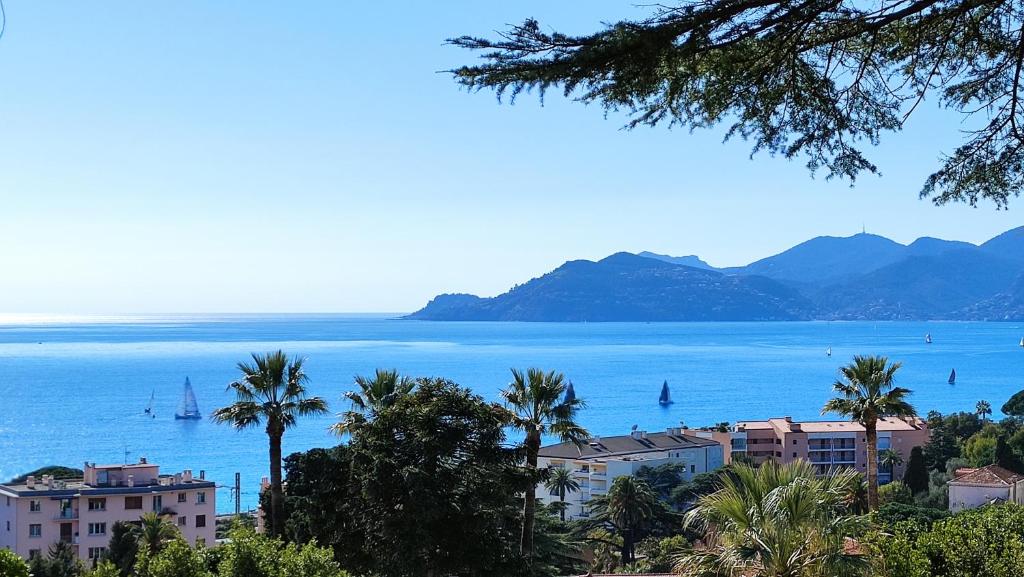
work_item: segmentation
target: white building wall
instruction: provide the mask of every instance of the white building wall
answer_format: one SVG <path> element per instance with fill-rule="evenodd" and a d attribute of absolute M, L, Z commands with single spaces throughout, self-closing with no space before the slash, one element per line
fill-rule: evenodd
<path fill-rule="evenodd" d="M 1010 488 L 1006 486 L 992 486 L 949 484 L 949 510 L 953 512 L 982 506 L 996 499 L 1009 500 Z"/>
<path fill-rule="evenodd" d="M 718 445 L 713 446 L 678 449 L 650 454 L 641 454 L 627 460 L 626 456 L 611 458 L 604 458 L 600 461 L 559 459 L 538 457 L 538 468 L 562 466 L 574 471 L 574 476 L 581 486 L 579 491 L 565 494 L 565 502 L 567 503 L 566 518 L 571 519 L 586 517 L 586 503 L 595 496 L 605 494 L 615 479 L 621 476 L 632 475 L 643 466 L 654 467 L 670 463 L 681 463 L 686 465 L 685 479 L 690 480 L 695 475 L 716 470 L 722 467 L 724 462 L 723 446 Z M 559 501 L 559 496 L 551 495 L 544 483 L 537 486 L 536 496 L 545 504 Z"/>

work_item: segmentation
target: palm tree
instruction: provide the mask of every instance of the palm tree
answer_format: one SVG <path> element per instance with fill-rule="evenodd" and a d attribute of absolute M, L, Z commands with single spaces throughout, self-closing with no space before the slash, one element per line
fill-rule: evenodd
<path fill-rule="evenodd" d="M 544 486 L 550 491 L 558 494 L 561 505 L 559 512 L 561 521 L 565 521 L 565 500 L 566 494 L 575 492 L 580 489 L 580 485 L 573 476 L 570 470 L 566 467 L 555 467 L 550 470 L 550 474 Z"/>
<path fill-rule="evenodd" d="M 835 382 L 832 388 L 842 396 L 828 400 L 821 413 L 839 413 L 862 425 L 866 430 L 868 502 L 871 510 L 878 509 L 878 491 L 877 422 L 879 418 L 888 416 L 907 417 L 916 415 L 914 408 L 905 400 L 911 390 L 893 386 L 895 372 L 901 367 L 900 363 L 889 363 L 887 357 L 855 356 L 852 363 L 840 369 L 842 379 Z"/>
<path fill-rule="evenodd" d="M 385 408 L 392 405 L 399 398 L 410 393 L 415 386 L 415 381 L 406 376 L 400 376 L 396 370 L 389 370 L 377 369 L 373 378 L 358 376 L 354 378 L 355 384 L 359 387 L 359 391 L 346 391 L 343 396 L 351 402 L 351 409 L 338 415 L 339 421 L 331 426 L 330 430 L 336 434 L 341 435 L 349 433 L 366 419 L 367 415 L 373 415 Z"/>
<path fill-rule="evenodd" d="M 684 525 L 704 534 L 703 543 L 678 558 L 676 571 L 684 575 L 757 575 L 761 577 L 803 577 L 863 575 L 869 566 L 867 557 L 848 551 L 847 540 L 858 536 L 868 525 L 867 517 L 849 514 L 849 503 L 860 482 L 860 474 L 848 469 L 838 470 L 829 475 L 819 477 L 813 465 L 804 461 L 782 464 L 770 461 L 756 468 L 744 464 L 734 465 L 732 475 L 722 477 L 722 488 L 716 492 L 700 497 L 694 509 L 686 514 Z"/>
<path fill-rule="evenodd" d="M 178 528 L 170 522 L 166 516 L 162 516 L 155 512 L 143 513 L 140 519 L 140 524 L 137 534 L 140 549 L 146 550 L 152 555 L 157 554 L 169 542 L 179 536 Z"/>
<path fill-rule="evenodd" d="M 987 416 L 992 415 L 992 408 L 989 402 L 983 400 L 979 400 L 976 405 L 976 414 L 982 419 L 983 425 L 987 420 Z"/>
<path fill-rule="evenodd" d="M 271 491 L 271 510 L 269 527 L 271 535 L 279 535 L 283 530 L 284 518 L 281 461 L 281 444 L 284 431 L 296 424 L 298 417 L 327 413 L 327 402 L 319 397 L 307 397 L 306 385 L 308 378 L 303 369 L 304 359 L 297 357 L 290 360 L 281 350 L 263 355 L 252 353 L 253 364 L 240 362 L 237 366 L 243 377 L 227 387 L 236 394 L 236 402 L 229 406 L 218 409 L 212 415 L 214 422 L 228 423 L 240 430 L 264 424 L 269 440 Z"/>
<path fill-rule="evenodd" d="M 903 464 L 903 459 L 900 453 L 892 448 L 882 450 L 878 452 L 878 461 L 880 470 L 889 472 L 891 481 L 897 480 L 891 475 L 896 467 Z"/>
<path fill-rule="evenodd" d="M 640 533 L 659 517 L 667 513 L 664 503 L 660 501 L 654 491 L 643 481 L 630 475 L 623 475 L 615 478 L 607 493 L 592 498 L 589 504 L 593 522 L 608 527 L 622 539 L 620 567 L 635 561 L 634 549 Z"/>
<path fill-rule="evenodd" d="M 521 553 L 528 559 L 532 559 L 536 501 L 537 461 L 543 435 L 554 435 L 564 442 L 570 442 L 580 447 L 590 434 L 575 421 L 576 411 L 586 405 L 579 398 L 563 399 L 567 383 L 563 375 L 553 371 L 546 373 L 539 369 L 531 368 L 525 373 L 512 368 L 513 380 L 501 393 L 509 412 L 510 426 L 525 433 L 524 447 L 527 467 L 532 475 L 524 497 L 523 524 L 521 539 Z"/>

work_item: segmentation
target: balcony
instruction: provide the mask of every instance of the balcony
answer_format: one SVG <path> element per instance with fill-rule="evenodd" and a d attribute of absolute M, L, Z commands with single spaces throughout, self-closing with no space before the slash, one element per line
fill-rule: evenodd
<path fill-rule="evenodd" d="M 56 521 L 60 521 L 77 520 L 79 517 L 79 511 L 76 509 L 68 509 L 62 511 L 52 518 Z"/>
<path fill-rule="evenodd" d="M 590 478 L 603 479 L 607 476 L 606 472 L 600 471 L 594 471 L 590 473 Z"/>
<path fill-rule="evenodd" d="M 593 495 L 600 495 L 605 494 L 607 493 L 607 489 L 603 487 L 591 487 L 590 490 L 590 494 Z"/>

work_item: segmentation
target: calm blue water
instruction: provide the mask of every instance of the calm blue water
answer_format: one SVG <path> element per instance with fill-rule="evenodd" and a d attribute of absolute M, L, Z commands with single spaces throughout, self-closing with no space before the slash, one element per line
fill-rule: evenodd
<path fill-rule="evenodd" d="M 856 353 L 885 354 L 904 363 L 898 383 L 914 390 L 912 399 L 919 412 L 969 410 L 982 398 L 996 406 L 1024 386 L 1024 349 L 1018 346 L 1024 325 L 993 323 L 614 323 L 603 324 L 515 323 L 450 323 L 403 321 L 371 316 L 312 316 L 240 316 L 139 318 L 58 324 L 0 324 L 0 480 L 49 463 L 79 466 L 85 461 L 122 462 L 126 448 L 132 461 L 143 455 L 168 470 L 205 469 L 209 477 L 228 485 L 236 471 L 242 472 L 244 508 L 254 506 L 259 477 L 267 472 L 266 442 L 262 430 L 241 432 L 206 421 L 184 422 L 172 418 L 186 374 L 192 379 L 203 414 L 232 401 L 224 386 L 236 376 L 234 365 L 253 351 L 282 349 L 307 356 L 312 392 L 333 402 L 332 410 L 343 410 L 340 394 L 349 389 L 353 374 L 369 374 L 377 367 L 392 367 L 412 376 L 446 376 L 493 400 L 509 380 L 509 368 L 535 366 L 563 371 L 590 405 L 582 414 L 583 423 L 598 435 L 625 434 L 633 423 L 652 431 L 684 421 L 690 425 L 787 415 L 807 419 L 818 417 L 840 365 Z M 304 421 L 285 436 L 285 453 L 337 442 L 325 431 L 332 418 Z M 668 379 L 676 404 L 661 409 L 655 402 L 663 379 Z M 232 509 L 228 489 L 218 491 L 218 510 Z M 155 420 L 141 413 L 155 389 Z M 945 382 L 953 366 L 959 375 L 955 387 Z M 932 333 L 934 344 L 924 345 L 924 333 Z M 834 357 L 823 354 L 831 344 Z"/>

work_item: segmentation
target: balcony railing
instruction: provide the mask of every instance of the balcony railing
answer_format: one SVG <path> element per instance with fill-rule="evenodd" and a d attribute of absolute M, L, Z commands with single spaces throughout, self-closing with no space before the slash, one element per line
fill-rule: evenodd
<path fill-rule="evenodd" d="M 67 509 L 59 512 L 54 518 L 54 520 L 74 520 L 79 518 L 79 511 L 76 509 Z"/>

